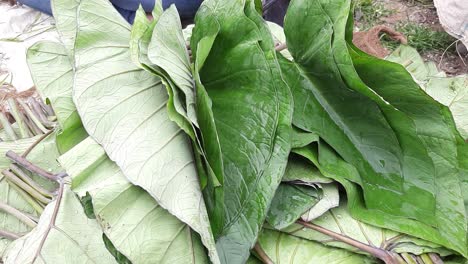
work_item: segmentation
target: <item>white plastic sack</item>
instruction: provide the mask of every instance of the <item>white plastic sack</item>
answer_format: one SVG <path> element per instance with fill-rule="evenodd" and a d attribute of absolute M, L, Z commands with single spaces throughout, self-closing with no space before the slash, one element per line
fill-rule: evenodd
<path fill-rule="evenodd" d="M 7 81 L 11 81 L 12 85 L 19 91 L 23 91 L 32 87 L 33 85 L 26 59 L 26 52 L 29 47 L 36 42 L 42 40 L 53 40 L 58 41 L 58 35 L 54 25 L 54 18 L 24 6 L 11 6 L 4 2 L 0 2 L 0 81 L 7 77 Z"/>
<path fill-rule="evenodd" d="M 468 0 L 434 0 L 435 7 L 436 7 L 440 22 L 445 29 L 448 33 L 456 38 L 461 40 L 464 45 L 468 48 Z"/>

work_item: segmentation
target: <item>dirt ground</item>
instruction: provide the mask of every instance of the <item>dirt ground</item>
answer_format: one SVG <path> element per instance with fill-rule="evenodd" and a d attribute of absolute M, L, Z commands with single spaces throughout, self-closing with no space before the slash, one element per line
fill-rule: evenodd
<path fill-rule="evenodd" d="M 383 10 L 383 15 L 373 22 L 378 25 L 385 25 L 396 30 L 401 23 L 415 23 L 429 28 L 435 31 L 443 31 L 443 27 L 440 25 L 435 7 L 431 1 L 427 0 L 423 2 L 415 0 L 374 0 L 374 4 L 379 5 L 379 8 Z M 448 75 L 452 75 L 468 74 L 468 53 L 462 43 L 459 43 L 459 45 L 455 44 L 449 48 L 447 44 L 447 52 L 443 49 L 439 49 L 423 52 L 421 54 L 425 60 L 432 61 L 439 65 L 439 69 L 445 71 Z M 356 25 L 358 29 L 362 26 L 362 16 L 366 14 L 355 14 L 356 20 Z"/>

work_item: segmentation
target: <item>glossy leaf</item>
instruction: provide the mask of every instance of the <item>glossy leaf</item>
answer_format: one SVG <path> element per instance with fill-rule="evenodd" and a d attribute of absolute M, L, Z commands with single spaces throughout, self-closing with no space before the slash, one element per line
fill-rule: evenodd
<path fill-rule="evenodd" d="M 46 236 L 49 224 L 53 216 L 54 207 L 57 201 L 51 202 L 45 209 L 36 228 L 32 231 L 23 237 L 14 241 L 7 249 L 4 259 L 4 264 L 28 263 L 32 263 L 38 251 L 39 253 L 34 263 L 116 263 L 113 257 L 107 250 L 102 239 L 102 233 L 99 226 L 95 220 L 87 218 L 84 212 L 80 202 L 70 189 L 66 185 L 64 192 L 59 208 L 55 224 Z M 42 248 L 40 245 L 45 236 L 46 238 Z"/>
<path fill-rule="evenodd" d="M 79 7 L 77 35 L 75 45 L 75 56 L 76 68 L 73 98 L 84 125 L 90 136 L 103 146 L 110 159 L 116 162 L 130 182 L 143 188 L 164 208 L 191 227 L 201 235 L 204 244 L 208 249 L 213 262 L 217 261 L 216 251 L 202 195 L 189 139 L 177 125 L 170 120 L 166 109 L 168 95 L 159 78 L 130 63 L 131 57 L 129 46 L 130 38 L 130 26 L 106 0 L 93 1 L 83 0 Z"/>
<path fill-rule="evenodd" d="M 218 1 L 210 0 L 204 2 L 197 14 L 191 42 L 191 49 L 195 57 L 195 77 L 197 81 L 197 90 L 206 91 L 206 108 L 198 115 L 212 115 L 214 122 L 207 126 L 199 125 L 203 137 L 204 149 L 216 149 L 218 145 L 216 140 L 208 140 L 210 135 L 218 139 L 222 156 L 224 179 L 224 226 L 220 233 L 214 233 L 217 238 L 217 247 L 221 255 L 221 261 L 225 263 L 242 263 L 248 260 L 248 251 L 252 248 L 263 223 L 268 207 L 284 172 L 290 145 L 291 103 L 289 89 L 282 79 L 273 42 L 268 28 L 255 9 L 253 1 Z M 209 160 L 212 152 L 206 151 Z M 219 67 L 222 62 L 228 66 Z M 219 24 L 219 32 L 215 26 Z M 199 116 L 198 120 L 205 119 Z"/>
<path fill-rule="evenodd" d="M 118 251 L 123 254 L 133 263 L 208 263 L 208 259 L 198 235 L 186 225 L 157 204 L 155 200 L 145 191 L 139 187 L 132 185 L 125 177 L 119 167 L 106 156 L 104 149 L 91 138 L 87 138 L 60 158 L 60 162 L 72 179 L 72 190 L 82 197 L 90 194 L 95 215 L 104 232 Z"/>
<path fill-rule="evenodd" d="M 363 198 L 362 205 L 366 208 L 387 216 L 383 222 L 375 214 L 361 213 L 359 217 L 370 223 L 407 233 L 441 244 L 466 254 L 466 235 L 464 215 L 457 173 L 456 154 L 457 149 L 449 113 L 425 94 L 401 67 L 365 55 L 349 44 L 351 25 L 348 20 L 350 1 L 295 0 L 291 3 L 286 20 L 285 27 L 289 50 L 298 64 L 283 62 L 283 69 L 292 88 L 295 102 L 294 124 L 303 130 L 317 133 L 357 170 L 353 179 L 348 175 L 338 175 L 361 185 Z M 444 214 L 454 215 L 456 224 L 454 228 L 448 226 L 442 218 Z M 440 148 L 440 139 L 447 142 L 447 149 Z M 417 229 L 409 226 L 413 219 L 417 220 Z M 427 235 L 435 231 L 438 235 Z M 440 194 L 441 187 L 446 194 Z"/>

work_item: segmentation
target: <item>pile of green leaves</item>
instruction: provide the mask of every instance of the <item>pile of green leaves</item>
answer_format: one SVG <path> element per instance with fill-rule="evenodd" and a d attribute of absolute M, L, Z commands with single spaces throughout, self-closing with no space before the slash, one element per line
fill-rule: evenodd
<path fill-rule="evenodd" d="M 83 262 L 106 263 L 345 263 L 464 263 L 468 257 L 466 216 L 468 171 L 468 145 L 458 131 L 450 109 L 429 96 L 402 65 L 368 56 L 352 44 L 352 13 L 350 0 L 292 0 L 286 17 L 284 28 L 264 21 L 254 0 L 206 0 L 199 9 L 193 26 L 183 29 L 175 5 L 164 11 L 158 0 L 150 21 L 142 9 L 137 12 L 134 24 L 130 26 L 106 0 L 53 0 L 52 5 L 61 42 L 39 42 L 28 50 L 28 60 L 34 80 L 43 97 L 48 99 L 57 114 L 59 127 L 27 157 L 33 163 L 44 167 L 40 160 L 53 160 L 54 171 L 67 172 L 55 198 L 46 207 L 33 230 L 13 241 L 6 241 L 0 252 L 4 263 L 64 263 Z M 29 230 L 22 227 L 10 231 L 20 233 Z"/>

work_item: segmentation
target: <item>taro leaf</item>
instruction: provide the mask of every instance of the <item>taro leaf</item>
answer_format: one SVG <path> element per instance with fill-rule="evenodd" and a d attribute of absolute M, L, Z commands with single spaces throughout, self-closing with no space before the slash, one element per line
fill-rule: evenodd
<path fill-rule="evenodd" d="M 57 145 L 61 153 L 63 153 L 85 138 L 87 134 L 83 127 L 75 106 L 72 99 L 73 75 L 72 65 L 66 49 L 62 44 L 51 42 L 38 42 L 28 49 L 27 58 L 32 77 L 36 87 L 44 100 L 50 102 L 57 118 L 61 131 L 57 137 Z"/>
<path fill-rule="evenodd" d="M 259 244 L 273 262 L 274 263 L 312 264 L 320 263 L 335 264 L 364 264 L 377 263 L 377 261 L 368 257 L 356 254 L 349 251 L 326 246 L 323 245 L 323 244 L 292 236 L 285 233 L 271 230 L 263 230 L 258 240 Z"/>
<path fill-rule="evenodd" d="M 282 229 L 288 227 L 301 217 L 302 213 L 303 214 L 317 204 L 322 195 L 321 189 L 308 186 L 303 186 L 299 185 L 282 183 L 278 188 L 273 199 L 266 218 L 267 222 L 275 228 L 278 229 Z"/>
<path fill-rule="evenodd" d="M 79 7 L 77 22 L 79 26 L 75 46 L 75 55 L 76 69 L 73 99 L 87 131 L 97 142 L 103 146 L 110 159 L 116 162 L 130 182 L 145 189 L 160 205 L 200 234 L 204 244 L 208 249 L 213 262 L 217 262 L 217 256 L 206 210 L 202 195 L 189 139 L 177 125 L 169 119 L 166 105 L 168 96 L 159 78 L 129 63 L 131 56 L 129 47 L 131 28 L 107 0 L 83 0 Z"/>
<path fill-rule="evenodd" d="M 7 249 L 4 260 L 5 264 L 28 263 L 32 263 L 38 251 L 37 263 L 116 263 L 113 257 L 107 250 L 103 242 L 101 230 L 96 220 L 88 219 L 84 213 L 81 203 L 68 186 L 65 186 L 63 196 L 60 203 L 56 220 L 46 238 L 41 249 L 40 244 L 46 234 L 52 218 L 54 209 L 57 201 L 51 202 L 45 209 L 36 228 L 23 237 L 14 241 Z"/>
<path fill-rule="evenodd" d="M 243 263 L 247 260 L 263 222 L 269 205 L 284 172 L 290 145 L 292 103 L 288 87 L 283 81 L 277 59 L 273 41 L 266 25 L 255 9 L 252 1 L 222 1 L 210 0 L 204 2 L 197 15 L 190 46 L 195 57 L 195 78 L 197 82 L 197 90 L 203 91 L 208 102 L 199 115 L 205 115 L 211 111 L 215 122 L 208 128 L 200 125 L 205 150 L 218 147 L 217 141 L 206 140 L 211 135 L 217 135 L 222 156 L 224 179 L 224 226 L 220 233 L 216 233 L 218 249 L 223 263 Z M 209 160 L 211 153 L 206 151 Z M 227 65 L 220 68 L 220 64 Z"/>
<path fill-rule="evenodd" d="M 287 43 L 286 42 L 286 36 L 285 36 L 283 28 L 279 25 L 273 22 L 270 22 L 268 21 L 266 22 L 270 30 L 276 45 L 283 44 Z M 279 52 L 283 55 L 283 56 L 289 60 L 291 60 L 293 59 L 290 53 L 287 49 L 285 49 Z"/>
<path fill-rule="evenodd" d="M 154 29 L 152 37 L 148 47 L 148 57 L 151 62 L 164 70 L 176 87 L 182 91 L 186 99 L 185 103 L 186 113 L 183 114 L 194 124 L 197 124 L 195 109 L 195 104 L 194 81 L 192 75 L 191 65 L 188 52 L 182 30 L 180 18 L 175 5 L 171 5 L 171 7 L 164 12 L 159 19 Z"/>
<path fill-rule="evenodd" d="M 304 131 L 298 128 L 293 126 L 291 143 L 291 147 L 293 148 L 297 148 L 304 147 L 308 145 L 313 142 L 317 142 L 319 140 L 319 136 L 317 134 Z"/>
<path fill-rule="evenodd" d="M 449 107 L 453 115 L 456 125 L 462 136 L 466 139 L 468 139 L 468 75 L 461 75 L 463 76 L 440 78 L 431 78 L 425 86 L 425 91 L 437 101 Z"/>
<path fill-rule="evenodd" d="M 348 210 L 354 219 L 362 219 L 361 225 L 365 225 L 364 222 L 371 223 L 374 228 L 380 227 L 382 231 L 388 228 L 393 229 L 403 229 L 407 234 L 411 234 L 420 238 L 428 240 L 442 240 L 440 233 L 435 228 L 424 225 L 412 219 L 406 219 L 404 225 L 396 225 L 388 220 L 390 216 L 378 210 L 373 210 L 365 208 L 359 189 L 358 185 L 352 182 L 356 179 L 357 170 L 352 166 L 340 158 L 330 147 L 323 143 L 319 143 L 319 147 L 312 145 L 305 148 L 293 150 L 294 152 L 307 158 L 327 177 L 333 178 L 346 188 L 348 199 Z M 439 246 L 413 237 L 404 236 L 401 241 L 406 243 L 408 238 L 410 244 L 426 246 L 432 250 L 443 252 Z M 348 178 L 346 175 L 352 175 Z"/>
<path fill-rule="evenodd" d="M 208 263 L 207 257 L 198 235 L 186 225 L 157 204 L 155 200 L 145 191 L 139 187 L 132 185 L 125 177 L 119 167 L 106 156 L 104 149 L 91 138 L 87 138 L 60 158 L 60 162 L 72 179 L 72 190 L 82 197 L 90 194 L 96 218 L 106 235 L 118 251 L 124 255 L 133 263 Z"/>
<path fill-rule="evenodd" d="M 446 246 L 466 255 L 466 236 L 464 211 L 460 205 L 461 196 L 457 173 L 455 136 L 448 112 L 421 91 L 407 72 L 387 62 L 369 59 L 362 54 L 364 62 L 356 59 L 359 54 L 345 39 L 345 34 L 351 27 L 347 27 L 350 1 L 295 0 L 291 4 L 286 21 L 285 30 L 288 42 L 288 47 L 299 65 L 283 62 L 283 69 L 293 91 L 295 102 L 294 124 L 303 130 L 315 132 L 334 148 L 344 159 L 358 170 L 353 179 L 348 175 L 339 175 L 360 185 L 364 199 L 356 209 L 365 208 L 370 211 L 360 211 L 358 219 L 380 226 L 411 234 Z M 456 219 L 454 228 L 441 218 L 444 212 Z M 448 149 L 442 149 L 442 141 L 446 142 Z M 362 195 L 348 190 L 348 195 Z M 450 196 L 439 195 L 440 189 Z M 366 78 L 365 83 L 360 78 Z M 450 199 L 453 203 L 443 199 Z"/>
<path fill-rule="evenodd" d="M 56 24 L 56 27 L 60 36 L 60 39 L 64 46 L 65 50 L 69 52 L 69 55 L 73 55 L 77 30 L 77 26 L 76 22 L 77 16 L 77 9 L 81 1 L 82 0 L 51 0 L 50 2 L 52 10 Z M 60 50 L 64 50 L 61 47 Z"/>
<path fill-rule="evenodd" d="M 59 155 L 55 143 L 55 134 L 52 134 L 45 139 L 34 148 L 27 156 L 29 160 L 51 172 L 57 173 L 61 170 L 59 165 L 56 161 Z M 37 215 L 36 210 L 24 199 L 22 195 L 7 182 L 3 174 L 0 174 L 0 201 L 9 205 L 19 210 L 33 215 Z M 5 142 L 0 142 L 0 170 L 7 169 L 12 162 L 5 156 L 6 152 L 10 150 L 20 154 L 27 150 L 30 146 L 36 142 L 41 136 L 37 136 L 29 139 L 22 139 L 17 141 Z M 0 211 L 0 229 L 12 232 L 19 233 L 27 232 L 31 229 L 25 225 L 16 218 Z M 51 190 L 54 186 L 48 181 L 46 181 L 41 178 L 33 176 L 33 179 L 42 186 Z M 0 257 L 2 256 L 5 248 L 11 241 L 0 237 Z"/>
<path fill-rule="evenodd" d="M 312 221 L 313 224 L 351 238 L 364 244 L 398 253 L 412 253 L 418 255 L 428 252 L 436 252 L 445 255 L 451 254 L 451 252 L 439 246 L 416 238 L 412 238 L 405 236 L 393 231 L 372 226 L 356 220 L 350 215 L 346 207 L 346 201 L 339 206 L 328 211 L 320 217 Z M 301 238 L 319 242 L 325 245 L 344 249 L 362 254 L 367 254 L 356 248 L 342 242 L 334 240 L 328 236 L 311 229 L 305 228 L 301 225 L 296 224 L 282 230 L 282 231 Z"/>

